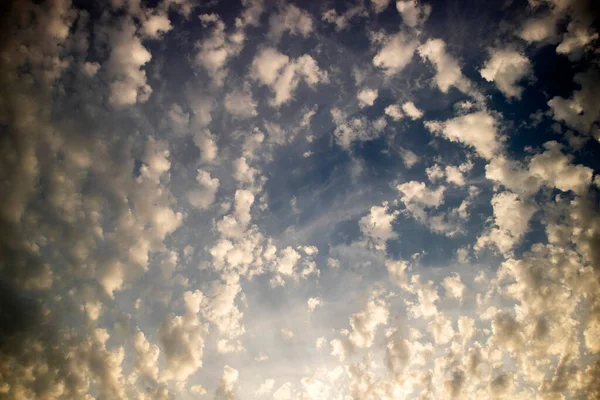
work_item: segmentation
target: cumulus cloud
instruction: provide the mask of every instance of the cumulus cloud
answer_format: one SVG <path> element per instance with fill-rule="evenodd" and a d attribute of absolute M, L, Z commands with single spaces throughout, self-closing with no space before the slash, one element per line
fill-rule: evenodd
<path fill-rule="evenodd" d="M 166 367 L 163 373 L 163 379 L 170 380 L 184 381 L 192 374 L 202 366 L 202 362 L 205 338 L 207 334 L 207 327 L 201 321 L 199 316 L 200 306 L 203 300 L 203 294 L 199 291 L 193 292 L 186 292 L 184 296 L 185 313 L 181 316 L 171 314 L 166 316 L 159 330 L 160 341 L 166 358 Z"/>
<path fill-rule="evenodd" d="M 438 121 L 429 121 L 425 122 L 425 127 L 433 133 L 438 134 L 453 142 L 459 142 L 465 145 L 472 147 L 478 152 L 480 156 L 486 159 L 491 159 L 495 154 L 501 150 L 501 146 L 498 135 L 497 128 L 497 123 L 494 117 L 489 113 L 482 110 L 477 112 L 456 117 L 442 122 Z"/>
<path fill-rule="evenodd" d="M 257 104 L 253 99 L 251 93 L 238 91 L 234 91 L 226 95 L 224 105 L 226 110 L 234 116 L 241 118 L 247 118 L 258 115 L 257 114 L 256 108 Z"/>
<path fill-rule="evenodd" d="M 306 11 L 297 7 L 292 4 L 288 4 L 277 13 L 271 15 L 269 22 L 269 28 L 268 37 L 276 41 L 280 40 L 283 34 L 287 32 L 291 35 L 298 35 L 306 37 L 313 31 L 313 23 L 311 15 Z"/>
<path fill-rule="evenodd" d="M 427 20 L 431 12 L 431 6 L 428 4 L 422 4 L 416 0 L 400 0 L 396 2 L 396 7 L 401 16 L 404 23 L 408 26 L 412 28 L 422 24 Z"/>
<path fill-rule="evenodd" d="M 328 81 L 327 73 L 321 70 L 314 59 L 310 55 L 306 54 L 295 59 L 291 59 L 273 48 L 268 47 L 263 49 L 257 54 L 252 63 L 252 69 L 251 74 L 252 78 L 264 85 L 269 86 L 274 96 L 269 103 L 273 106 L 277 107 L 290 101 L 300 81 L 305 81 L 312 89 L 319 83 L 323 83 Z"/>
<path fill-rule="evenodd" d="M 205 209 L 214 203 L 215 198 L 219 185 L 219 180 L 216 178 L 212 178 L 210 174 L 206 171 L 199 169 L 198 174 L 196 179 L 200 187 L 200 188 L 188 192 L 188 201 L 194 208 Z"/>
<path fill-rule="evenodd" d="M 393 75 L 400 72 L 410 63 L 417 48 L 417 42 L 401 33 L 383 39 L 382 46 L 373 59 L 373 65 L 384 70 L 384 73 L 389 76 Z"/>
<path fill-rule="evenodd" d="M 457 61 L 446 51 L 446 43 L 440 39 L 430 39 L 424 44 L 418 47 L 418 51 L 421 57 L 427 60 L 434 65 L 436 72 L 434 80 L 439 89 L 444 93 L 447 93 L 450 87 L 455 87 L 464 93 L 469 93 L 471 89 L 471 83 L 462 73 L 461 69 Z"/>
<path fill-rule="evenodd" d="M 111 55 L 107 63 L 107 67 L 112 78 L 110 86 L 110 91 L 109 100 L 110 104 L 116 107 L 120 107 L 127 106 L 147 101 L 153 91 L 147 82 L 146 74 L 142 67 L 150 61 L 152 57 L 150 52 L 142 45 L 141 40 L 136 34 L 133 22 L 128 19 L 124 19 L 121 24 L 120 29 L 109 32 L 111 40 Z"/>
<path fill-rule="evenodd" d="M 370 89 L 366 88 L 361 90 L 357 93 L 357 98 L 359 102 L 359 107 L 363 108 L 364 107 L 373 105 L 378 96 L 378 90 L 374 89 Z"/>
<path fill-rule="evenodd" d="M 515 50 L 505 49 L 495 49 L 490 52 L 490 57 L 486 62 L 480 72 L 482 77 L 488 81 L 495 82 L 499 90 L 507 97 L 521 98 L 523 88 L 518 85 L 520 81 L 532 74 L 532 67 L 530 61 L 523 55 Z"/>

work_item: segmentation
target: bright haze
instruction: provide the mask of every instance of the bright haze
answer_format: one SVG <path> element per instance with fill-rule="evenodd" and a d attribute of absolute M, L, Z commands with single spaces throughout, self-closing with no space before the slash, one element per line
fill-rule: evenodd
<path fill-rule="evenodd" d="M 0 400 L 230 399 L 319 400 L 503 399 L 566 400 L 600 399 L 600 47 L 598 6 L 594 0 L 399 0 L 317 1 L 257 0 L 13 0 L 0 5 Z"/>

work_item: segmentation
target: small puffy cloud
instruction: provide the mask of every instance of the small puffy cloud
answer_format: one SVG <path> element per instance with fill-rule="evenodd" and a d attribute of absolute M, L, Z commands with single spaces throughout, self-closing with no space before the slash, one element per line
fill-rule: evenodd
<path fill-rule="evenodd" d="M 373 59 L 373 63 L 375 66 L 383 69 L 385 74 L 389 76 L 396 74 L 403 70 L 405 66 L 410 63 L 417 47 L 417 42 L 401 33 L 399 33 L 383 40 L 383 45 Z"/>
<path fill-rule="evenodd" d="M 350 321 L 350 325 L 352 329 L 348 337 L 349 340 L 352 345 L 358 348 L 369 348 L 372 346 L 378 326 L 387 324 L 389 315 L 388 304 L 384 301 L 376 297 L 372 297 L 368 302 L 364 310 L 351 316 Z"/>
<path fill-rule="evenodd" d="M 313 312 L 317 307 L 322 305 L 322 302 L 320 298 L 318 298 L 312 297 L 308 299 L 307 304 L 308 308 L 310 312 Z"/>
<path fill-rule="evenodd" d="M 374 103 L 378 96 L 378 91 L 379 90 L 366 88 L 361 90 L 357 93 L 357 98 L 359 102 L 359 107 L 363 108 L 367 106 L 373 106 Z"/>
<path fill-rule="evenodd" d="M 486 111 L 479 111 L 477 112 L 460 116 L 442 122 L 438 121 L 429 121 L 425 122 L 425 126 L 432 132 L 440 135 L 453 142 L 458 142 L 472 147 L 478 152 L 480 156 L 486 159 L 490 159 L 502 149 L 498 139 L 497 123 L 494 117 Z"/>
<path fill-rule="evenodd" d="M 568 126 L 584 134 L 590 134 L 593 130 L 593 126 L 600 118 L 600 102 L 597 101 L 597 94 L 600 90 L 600 72 L 594 69 L 589 70 L 575 75 L 574 80 L 581 88 L 573 91 L 571 97 L 567 99 L 559 96 L 554 97 L 548 101 L 548 105 L 552 111 L 553 117 L 556 121 L 562 121 Z"/>
<path fill-rule="evenodd" d="M 199 396 L 202 396 L 207 394 L 207 391 L 205 387 L 201 385 L 194 385 L 190 387 L 190 392 Z"/>
<path fill-rule="evenodd" d="M 376 14 L 383 12 L 388 7 L 391 0 L 371 0 L 371 6 L 373 10 Z"/>
<path fill-rule="evenodd" d="M 367 10 L 363 1 L 359 1 L 354 5 L 347 8 L 342 14 L 338 14 L 338 13 L 334 8 L 325 10 L 322 15 L 322 20 L 335 25 L 336 26 L 336 30 L 340 31 L 344 30 L 349 27 L 349 22 L 354 19 L 358 17 L 366 17 L 369 15 Z"/>
<path fill-rule="evenodd" d="M 200 209 L 205 209 L 214 203 L 215 198 L 219 185 L 219 180 L 216 178 L 212 178 L 210 174 L 206 171 L 199 169 L 196 179 L 200 187 L 197 189 L 192 190 L 187 193 L 188 201 L 192 207 Z"/>
<path fill-rule="evenodd" d="M 367 141 L 372 140 L 380 136 L 383 132 L 387 125 L 386 118 L 382 117 L 374 121 L 369 120 L 365 117 L 357 117 L 351 118 L 343 111 L 337 108 L 333 108 L 330 112 L 336 127 L 333 133 L 338 144 L 343 148 L 349 150 L 353 142 L 360 141 Z"/>
<path fill-rule="evenodd" d="M 111 78 L 109 100 L 110 104 L 115 107 L 122 107 L 144 102 L 148 100 L 152 92 L 151 87 L 147 83 L 145 71 L 141 69 L 144 65 L 150 61 L 152 57 L 150 52 L 142 45 L 141 40 L 135 33 L 135 26 L 131 20 L 125 19 L 121 25 L 120 29 L 109 33 L 110 39 L 111 54 L 108 63 L 108 68 Z"/>
<path fill-rule="evenodd" d="M 274 379 L 266 379 L 259 387 L 256 391 L 255 393 L 255 397 L 267 396 L 273 392 L 275 381 Z"/>
<path fill-rule="evenodd" d="M 404 204 L 409 212 L 418 220 L 422 221 L 422 222 L 427 220 L 427 214 L 426 209 L 439 207 L 444 201 L 445 186 L 441 186 L 434 190 L 427 187 L 426 183 L 415 181 L 410 181 L 405 183 L 397 185 L 396 190 L 402 195 L 401 200 Z"/>
<path fill-rule="evenodd" d="M 267 35 L 269 38 L 275 41 L 279 41 L 284 33 L 287 32 L 292 35 L 300 35 L 306 38 L 313 30 L 313 23 L 312 18 L 308 12 L 299 8 L 292 4 L 288 4 L 276 13 L 271 15 L 269 22 L 269 31 Z"/>
<path fill-rule="evenodd" d="M 141 376 L 150 378 L 152 380 L 157 381 L 159 369 L 158 364 L 158 359 L 160 351 L 157 345 L 149 343 L 143 332 L 139 331 L 134 336 L 133 342 L 136 355 L 135 364 L 136 372 Z"/>
<path fill-rule="evenodd" d="M 215 400 L 234 400 L 236 396 L 236 389 L 238 384 L 239 374 L 238 370 L 232 368 L 227 365 L 225 365 L 221 379 L 215 395 Z"/>
<path fill-rule="evenodd" d="M 450 87 L 454 86 L 465 93 L 470 93 L 471 83 L 463 75 L 457 61 L 451 55 L 447 53 L 445 42 L 440 39 L 431 39 L 419 47 L 418 51 L 422 58 L 426 59 L 434 65 L 436 70 L 435 82 L 438 87 L 443 93 L 447 93 Z"/>
<path fill-rule="evenodd" d="M 462 300 L 465 290 L 465 285 L 463 284 L 459 275 L 455 274 L 456 275 L 449 276 L 445 278 L 442 283 L 444 288 L 446 292 L 446 296 L 453 299 Z"/>
<path fill-rule="evenodd" d="M 434 319 L 428 324 L 427 331 L 430 332 L 436 344 L 439 345 L 447 344 L 453 337 L 455 333 L 452 327 L 452 321 L 441 313 L 436 315 Z"/>
<path fill-rule="evenodd" d="M 509 252 L 520 242 L 524 235 L 529 229 L 529 221 L 537 209 L 534 205 L 520 199 L 517 194 L 506 191 L 494 195 L 491 202 L 493 208 L 494 218 L 494 227 L 488 232 L 479 238 L 475 247 L 476 249 L 480 249 L 488 243 L 494 244 L 503 254 Z"/>
<path fill-rule="evenodd" d="M 252 97 L 252 93 L 241 91 L 233 91 L 235 92 L 228 93 L 225 97 L 224 105 L 226 110 L 231 114 L 236 117 L 241 118 L 248 118 L 257 115 L 256 108 L 256 103 Z"/>
<path fill-rule="evenodd" d="M 400 106 L 396 104 L 392 104 L 392 105 L 387 106 L 384 111 L 386 115 L 393 119 L 391 120 L 397 121 L 403 118 L 404 116 Z"/>
<path fill-rule="evenodd" d="M 385 203 L 381 206 L 375 206 L 371 207 L 370 212 L 359 220 L 359 225 L 361 232 L 375 243 L 376 248 L 381 249 L 385 248 L 385 243 L 386 241 L 397 237 L 397 235 L 393 230 L 392 223 L 398 215 L 398 211 L 390 212 L 387 203 Z"/>
<path fill-rule="evenodd" d="M 486 62 L 480 72 L 482 77 L 488 81 L 495 83 L 500 91 L 508 98 L 516 98 L 520 100 L 523 88 L 518 85 L 523 79 L 531 75 L 533 70 L 530 61 L 523 55 L 517 51 L 508 49 L 495 49 L 490 52 L 490 57 Z"/>
<path fill-rule="evenodd" d="M 282 328 L 280 331 L 281 335 L 286 339 L 291 339 L 294 337 L 294 333 L 290 330 L 286 328 Z"/>
<path fill-rule="evenodd" d="M 225 32 L 226 28 L 224 23 L 220 17 L 215 14 L 201 14 L 199 18 L 203 27 L 206 29 L 210 28 L 210 34 L 205 38 L 196 44 L 198 51 L 195 57 L 195 61 L 196 65 L 204 68 L 212 79 L 212 83 L 217 86 L 222 86 L 228 73 L 226 66 L 228 61 L 241 51 L 245 37 L 243 32 L 237 31 L 230 33 Z"/>
<path fill-rule="evenodd" d="M 195 144 L 200 151 L 200 161 L 204 163 L 211 163 L 215 162 L 218 152 L 218 148 L 214 137 L 209 130 L 204 130 L 196 134 L 195 134 L 193 139 Z"/>
<path fill-rule="evenodd" d="M 420 157 L 410 150 L 401 148 L 399 151 L 403 162 L 407 168 L 411 168 L 420 161 Z"/>
<path fill-rule="evenodd" d="M 309 87 L 314 88 L 316 84 L 328 81 L 327 73 L 321 70 L 314 59 L 310 55 L 306 54 L 296 59 L 291 60 L 288 56 L 280 53 L 273 48 L 268 47 L 261 50 L 255 57 L 252 63 L 251 73 L 251 77 L 263 85 L 269 86 L 274 95 L 270 102 L 272 106 L 277 107 L 290 101 L 297 87 L 301 80 L 307 83 Z"/>
<path fill-rule="evenodd" d="M 396 3 L 396 7 L 401 16 L 404 23 L 408 26 L 412 28 L 422 24 L 427 20 L 431 12 L 431 6 L 427 4 L 423 5 L 417 0 L 398 0 Z"/>
<path fill-rule="evenodd" d="M 144 19 L 142 21 L 141 31 L 144 36 L 153 39 L 158 39 L 162 35 L 172 29 L 172 26 L 166 13 L 158 13 L 151 15 Z"/>
<path fill-rule="evenodd" d="M 403 112 L 413 120 L 415 120 L 419 119 L 423 116 L 423 112 L 416 107 L 413 102 L 407 102 L 402 105 Z"/>
<path fill-rule="evenodd" d="M 188 292 L 184 293 L 185 312 L 183 316 L 168 315 L 164 320 L 159 330 L 159 336 L 166 359 L 166 367 L 164 371 L 164 379 L 169 380 L 174 379 L 178 381 L 184 381 L 193 373 L 202 366 L 202 361 L 205 337 L 207 334 L 207 329 L 205 325 L 201 323 L 198 313 L 204 296 L 200 291 Z"/>
<path fill-rule="evenodd" d="M 592 182 L 593 171 L 591 168 L 581 165 L 574 165 L 571 163 L 574 157 L 562 154 L 562 146 L 557 142 L 551 141 L 544 144 L 546 151 L 533 157 L 529 165 L 529 172 L 533 175 L 540 178 L 549 186 L 558 188 L 563 191 L 572 191 L 578 194 L 582 195 L 586 193 Z"/>

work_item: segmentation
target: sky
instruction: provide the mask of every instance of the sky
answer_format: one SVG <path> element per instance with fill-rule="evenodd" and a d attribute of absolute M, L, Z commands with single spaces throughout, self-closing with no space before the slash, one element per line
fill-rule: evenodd
<path fill-rule="evenodd" d="M 380 0 L 335 1 L 235 0 L 26 0 L 1 3 L 0 17 L 0 399 L 206 400 L 600 399 L 600 58 L 599 15 L 593 0 L 476 1 Z"/>

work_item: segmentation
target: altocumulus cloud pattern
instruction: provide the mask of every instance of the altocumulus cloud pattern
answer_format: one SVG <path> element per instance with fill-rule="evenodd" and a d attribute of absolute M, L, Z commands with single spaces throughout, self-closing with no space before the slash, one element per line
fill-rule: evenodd
<path fill-rule="evenodd" d="M 593 0 L 476 1 L 362 0 L 355 1 L 17 0 L 2 3 L 0 54 L 0 399 L 140 399 L 394 400 L 399 399 L 600 399 L 600 54 L 597 5 Z"/>

